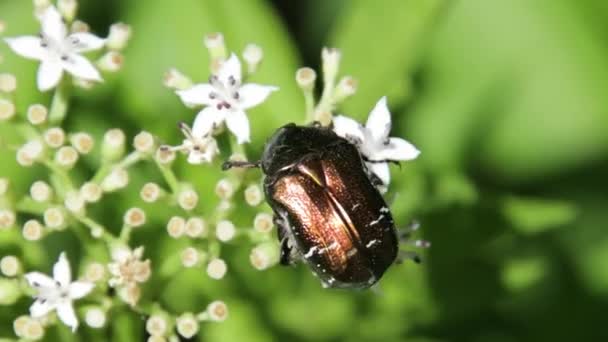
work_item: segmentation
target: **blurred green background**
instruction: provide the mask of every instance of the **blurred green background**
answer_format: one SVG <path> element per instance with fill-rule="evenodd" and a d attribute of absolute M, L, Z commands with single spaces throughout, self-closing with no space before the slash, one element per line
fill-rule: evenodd
<path fill-rule="evenodd" d="M 394 183 L 389 194 L 396 222 L 403 227 L 413 218 L 420 220 L 424 237 L 433 243 L 420 266 L 409 263 L 391 268 L 381 282 L 381 293 L 325 290 L 304 266 L 256 271 L 249 265 L 247 245 L 238 242 L 227 248 L 228 274 L 221 282 L 211 280 L 201 271 L 182 271 L 161 290 L 148 287 L 144 295 L 158 298 L 174 312 L 199 310 L 216 297 L 227 301 L 231 317 L 223 324 L 206 324 L 201 327 L 201 341 L 533 341 L 607 341 L 608 284 L 608 78 L 608 3 L 603 0 L 431 0 L 333 1 L 194 0 L 82 1 L 79 16 L 101 37 L 111 23 L 121 20 L 133 26 L 134 34 L 126 53 L 125 69 L 92 91 L 78 91 L 66 126 L 71 130 L 87 130 L 100 137 L 105 129 L 118 126 L 132 135 L 145 128 L 170 144 L 178 142 L 177 121 L 191 121 L 195 112 L 184 107 L 173 93 L 162 86 L 163 72 L 175 66 L 199 82 L 207 78 L 208 57 L 201 41 L 205 33 L 223 31 L 229 49 L 240 53 L 248 41 L 264 47 L 264 63 L 252 81 L 280 86 L 282 90 L 249 113 L 254 135 L 248 154 L 257 157 L 266 138 L 283 123 L 303 120 L 303 101 L 293 79 L 296 68 L 303 65 L 318 67 L 321 46 L 338 46 L 343 52 L 342 72 L 359 79 L 359 92 L 339 110 L 363 121 L 376 100 L 386 93 L 395 120 L 392 134 L 406 137 L 423 151 L 419 160 L 393 168 Z M 130 187 L 92 210 L 109 226 L 120 227 L 123 210 L 135 203 L 149 210 L 150 224 L 135 235 L 155 264 L 188 243 L 162 238 L 169 210 L 142 204 L 137 195 L 143 183 L 161 178 L 151 165 L 141 165 L 132 170 Z M 22 255 L 30 267 L 48 269 L 58 252 L 67 248 L 74 262 L 83 253 L 69 233 L 47 237 L 43 245 L 30 242 L 22 252 L 14 241 L 5 236 L 0 251 Z M 3 44 L 0 51 L 4 58 L 0 71 L 11 71 L 19 77 L 18 107 L 49 99 L 34 89 L 36 63 L 18 58 Z M 8 25 L 5 37 L 37 32 L 30 1 L 1 0 L 0 16 Z M 9 151 L 0 151 L 0 175 L 12 178 L 21 192 L 26 192 L 33 179 L 45 176 L 41 168 L 24 174 Z M 189 166 L 178 162 L 180 176 L 196 184 L 201 194 L 210 193 L 221 175 L 216 169 Z M 144 333 L 141 317 L 126 314 L 113 317 L 112 339 L 139 339 Z M 30 299 L 23 299 L 17 307 L 0 307 L 0 336 L 11 336 L 12 319 L 27 310 Z M 250 209 L 234 217 L 239 226 L 250 226 L 255 211 Z M 95 156 L 85 158 L 81 179 L 90 175 L 96 164 Z M 109 338 L 83 326 L 81 333 L 91 341 Z M 217 199 L 203 197 L 199 206 L 204 213 L 213 209 Z M 10 131 L 0 128 L 3 138 L 9 139 Z"/>

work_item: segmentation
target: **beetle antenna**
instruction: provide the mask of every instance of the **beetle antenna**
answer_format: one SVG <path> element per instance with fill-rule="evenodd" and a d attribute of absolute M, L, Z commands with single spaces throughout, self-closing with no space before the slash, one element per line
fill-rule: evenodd
<path fill-rule="evenodd" d="M 260 161 L 253 162 L 243 161 L 227 161 L 222 164 L 222 170 L 224 171 L 228 170 L 232 168 L 258 168 L 262 165 Z"/>

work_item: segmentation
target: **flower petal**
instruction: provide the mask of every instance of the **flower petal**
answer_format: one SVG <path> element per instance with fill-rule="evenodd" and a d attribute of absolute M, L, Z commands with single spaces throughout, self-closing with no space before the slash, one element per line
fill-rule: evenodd
<path fill-rule="evenodd" d="M 9 38 L 5 38 L 4 40 L 15 53 L 23 57 L 30 59 L 43 60 L 47 55 L 46 49 L 41 46 L 41 40 L 39 37 L 31 36 L 21 36 L 23 37 Z"/>
<path fill-rule="evenodd" d="M 183 90 L 176 91 L 176 93 L 180 98 L 186 105 L 212 105 L 213 102 L 209 95 L 214 92 L 214 87 L 209 84 L 196 84 L 190 88 Z"/>
<path fill-rule="evenodd" d="M 362 125 L 353 119 L 345 116 L 340 115 L 333 118 L 333 129 L 336 134 L 360 146 L 364 141 L 364 134 Z"/>
<path fill-rule="evenodd" d="M 73 307 L 71 301 L 65 301 L 57 304 L 57 314 L 59 318 L 63 323 L 71 328 L 72 332 L 74 332 L 78 326 L 78 321 Z"/>
<path fill-rule="evenodd" d="M 94 81 L 102 81 L 101 75 L 98 70 L 94 67 L 92 63 L 84 57 L 77 54 L 70 54 L 66 60 L 61 62 L 64 69 L 74 76 L 82 79 Z"/>
<path fill-rule="evenodd" d="M 34 288 L 55 288 L 56 284 L 54 279 L 40 272 L 29 272 L 24 276 L 29 285 Z"/>
<path fill-rule="evenodd" d="M 248 117 L 244 111 L 234 111 L 227 114 L 226 120 L 226 124 L 228 128 L 237 138 L 237 142 L 240 144 L 250 141 L 250 130 Z"/>
<path fill-rule="evenodd" d="M 388 109 L 386 97 L 382 97 L 377 103 L 370 113 L 366 125 L 366 127 L 371 134 L 374 140 L 378 142 L 386 139 L 387 138 L 391 128 L 391 115 Z"/>
<path fill-rule="evenodd" d="M 384 145 L 382 149 L 380 149 L 372 156 L 373 160 L 384 160 L 399 161 L 412 160 L 418 157 L 420 151 L 412 144 L 405 140 L 401 138 L 396 138 L 394 137 L 389 139 L 388 144 Z"/>
<path fill-rule="evenodd" d="M 43 13 L 40 18 L 41 23 L 41 27 L 43 35 L 48 37 L 52 39 L 57 42 L 60 42 L 64 40 L 67 34 L 67 29 L 65 23 L 64 23 L 60 14 L 55 7 L 51 5 L 47 7 Z"/>
<path fill-rule="evenodd" d="M 265 101 L 272 92 L 279 90 L 279 88 L 274 86 L 268 86 L 250 83 L 251 84 L 246 84 L 241 87 L 238 92 L 240 96 L 240 104 L 242 109 L 247 109 L 256 106 Z"/>
<path fill-rule="evenodd" d="M 59 282 L 61 286 L 68 286 L 71 282 L 72 277 L 71 276 L 71 269 L 64 251 L 60 255 L 58 260 L 55 264 L 53 268 L 53 277 L 55 281 Z"/>
<path fill-rule="evenodd" d="M 42 299 L 38 299 L 33 302 L 34 303 L 29 307 L 30 315 L 34 318 L 39 318 L 46 315 L 55 308 L 54 307 L 54 306 L 50 301 Z"/>
<path fill-rule="evenodd" d="M 390 171 L 388 163 L 367 163 L 368 168 L 383 182 L 383 184 L 387 186 L 390 182 Z"/>
<path fill-rule="evenodd" d="M 46 91 L 53 88 L 57 86 L 63 74 L 63 70 L 60 64 L 55 62 L 47 61 L 43 61 L 40 65 L 37 74 L 37 85 L 40 91 Z"/>
<path fill-rule="evenodd" d="M 219 79 L 222 83 L 226 85 L 230 84 L 229 79 L 232 76 L 236 82 L 240 84 L 241 80 L 241 64 L 236 54 L 232 53 L 228 59 L 221 65 L 218 71 L 217 75 Z"/>
<path fill-rule="evenodd" d="M 198 113 L 194 121 L 192 129 L 192 133 L 194 137 L 201 138 L 210 134 L 217 127 L 224 121 L 226 112 L 223 110 L 218 110 L 214 107 L 206 107 Z"/>
<path fill-rule="evenodd" d="M 69 297 L 72 299 L 79 299 L 85 296 L 91 292 L 94 287 L 94 284 L 89 282 L 75 281 L 69 285 Z"/>
<path fill-rule="evenodd" d="M 67 38 L 67 44 L 70 44 L 73 52 L 81 53 L 100 49 L 105 45 L 105 40 L 90 33 L 84 32 L 79 32 L 71 34 Z"/>

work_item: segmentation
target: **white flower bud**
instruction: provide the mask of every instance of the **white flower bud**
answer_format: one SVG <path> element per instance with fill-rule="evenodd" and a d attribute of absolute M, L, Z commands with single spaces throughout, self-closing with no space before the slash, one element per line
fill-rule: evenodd
<path fill-rule="evenodd" d="M 197 206 L 199 197 L 198 196 L 198 195 L 194 190 L 190 189 L 186 189 L 181 191 L 178 195 L 178 197 L 177 201 L 180 207 L 185 210 L 188 211 L 192 210 Z"/>
<path fill-rule="evenodd" d="M 100 239 L 103 235 L 104 234 L 104 230 L 102 228 L 98 227 L 93 227 L 90 232 L 91 236 L 96 239 Z"/>
<path fill-rule="evenodd" d="M 208 50 L 212 60 L 223 59 L 227 56 L 226 48 L 223 35 L 219 33 L 211 33 L 206 35 L 204 39 L 204 44 Z"/>
<path fill-rule="evenodd" d="M 14 103 L 8 100 L 4 99 L 0 99 L 0 121 L 8 120 L 12 118 L 15 115 L 16 111 Z"/>
<path fill-rule="evenodd" d="M 94 145 L 94 140 L 92 136 L 87 133 L 79 132 L 70 136 L 70 142 L 75 149 L 81 154 L 87 154 L 93 149 Z"/>
<path fill-rule="evenodd" d="M 231 209 L 233 205 L 232 205 L 231 201 L 227 200 L 221 200 L 217 207 L 217 210 L 220 212 L 226 212 Z"/>
<path fill-rule="evenodd" d="M 159 185 L 153 182 L 147 182 L 142 188 L 140 192 L 140 196 L 144 202 L 151 203 L 156 202 L 160 197 L 163 193 L 163 192 Z"/>
<path fill-rule="evenodd" d="M 167 165 L 171 163 L 175 160 L 175 152 L 172 150 L 163 146 L 162 146 L 157 149 L 156 153 L 155 158 L 158 163 L 163 165 Z"/>
<path fill-rule="evenodd" d="M 94 203 L 98 202 L 101 198 L 103 193 L 101 186 L 95 183 L 91 182 L 86 182 L 88 183 L 84 183 L 80 189 L 80 195 L 86 202 L 90 203 Z"/>
<path fill-rule="evenodd" d="M 86 33 L 90 31 L 90 26 L 86 23 L 80 20 L 75 20 L 72 24 L 70 29 L 72 33 Z"/>
<path fill-rule="evenodd" d="M 25 327 L 27 324 L 31 319 L 28 315 L 24 315 L 17 317 L 13 322 L 13 329 L 14 331 L 17 336 L 23 338 Z"/>
<path fill-rule="evenodd" d="M 208 263 L 206 271 L 209 277 L 217 280 L 222 279 L 225 275 L 227 271 L 227 266 L 224 260 L 223 260 L 219 258 L 214 258 L 216 259 L 213 259 Z"/>
<path fill-rule="evenodd" d="M 297 70 L 296 75 L 296 81 L 298 85 L 304 90 L 311 91 L 314 87 L 317 75 L 314 69 L 308 67 L 304 67 Z"/>
<path fill-rule="evenodd" d="M 166 87 L 171 89 L 178 90 L 183 90 L 192 87 L 193 83 L 190 79 L 178 70 L 174 68 L 171 68 L 164 74 L 163 83 Z"/>
<path fill-rule="evenodd" d="M 9 93 L 11 93 L 15 91 L 17 87 L 17 81 L 16 77 L 12 74 L 8 73 L 3 73 L 1 74 L 0 75 L 0 92 Z M 2 26 L 2 22 L 0 20 L 0 26 Z"/>
<path fill-rule="evenodd" d="M 39 160 L 42 156 L 44 151 L 44 147 L 42 143 L 38 140 L 32 140 L 23 145 L 17 152 L 17 161 L 20 165 L 25 166 L 31 166 L 34 162 Z"/>
<path fill-rule="evenodd" d="M 5 196 L 8 192 L 10 184 L 9 180 L 6 178 L 0 178 L 0 197 Z"/>
<path fill-rule="evenodd" d="M 349 76 L 344 76 L 339 82 L 336 88 L 333 101 L 335 103 L 339 103 L 348 97 L 354 95 L 357 89 L 358 82 L 353 77 Z"/>
<path fill-rule="evenodd" d="M 46 122 L 48 117 L 48 108 L 40 104 L 33 104 L 28 107 L 27 113 L 27 117 L 29 122 L 34 125 L 40 125 Z"/>
<path fill-rule="evenodd" d="M 210 303 L 207 307 L 206 312 L 210 320 L 220 322 L 225 320 L 228 316 L 228 308 L 226 304 L 222 301 L 217 300 Z"/>
<path fill-rule="evenodd" d="M 21 269 L 21 264 L 18 258 L 12 255 L 6 255 L 0 259 L 0 271 L 4 276 L 9 277 L 14 277 L 20 273 Z"/>
<path fill-rule="evenodd" d="M 132 306 L 135 306 L 141 297 L 141 288 L 133 283 L 129 283 L 127 286 L 123 286 L 119 287 L 117 292 L 119 297 L 125 302 Z"/>
<path fill-rule="evenodd" d="M 81 196 L 79 191 L 71 191 L 66 194 L 65 198 L 64 205 L 70 212 L 80 215 L 84 214 L 85 205 L 85 201 Z"/>
<path fill-rule="evenodd" d="M 324 76 L 325 81 L 331 80 L 335 80 L 338 70 L 340 62 L 341 57 L 341 53 L 339 49 L 334 48 L 330 48 L 324 47 L 322 50 L 322 65 Z"/>
<path fill-rule="evenodd" d="M 77 87 L 85 90 L 89 90 L 92 89 L 95 85 L 96 84 L 95 81 L 90 80 L 77 77 L 72 77 L 73 82 L 72 83 Z"/>
<path fill-rule="evenodd" d="M 34 340 L 34 341 L 42 339 L 45 333 L 44 328 L 39 320 L 30 318 L 29 316 L 19 316 L 13 323 L 13 327 L 16 335 L 24 339 L 29 340 Z"/>
<path fill-rule="evenodd" d="M 147 342 L 167 342 L 167 340 L 164 336 L 154 335 L 150 335 L 147 340 Z M 171 341 L 169 342 L 173 342 L 175 341 Z"/>
<path fill-rule="evenodd" d="M 223 242 L 227 242 L 233 239 L 236 234 L 236 229 L 234 225 L 231 221 L 226 220 L 222 220 L 217 223 L 216 228 L 216 235 L 219 240 Z"/>
<path fill-rule="evenodd" d="M 58 0 L 57 2 L 57 6 L 58 10 L 65 19 L 66 21 L 70 22 L 75 18 L 77 9 L 78 7 L 78 2 L 75 0 Z"/>
<path fill-rule="evenodd" d="M 146 331 L 151 335 L 160 336 L 164 336 L 167 331 L 168 323 L 165 317 L 161 315 L 156 314 L 149 317 L 146 323 Z"/>
<path fill-rule="evenodd" d="M 274 224 L 272 215 L 262 212 L 257 214 L 254 220 L 254 225 L 253 225 L 255 230 L 262 233 L 267 233 L 271 232 L 272 229 Z"/>
<path fill-rule="evenodd" d="M 6 22 L 2 20 L 0 20 L 0 34 L 4 33 L 4 32 L 6 29 Z"/>
<path fill-rule="evenodd" d="M 105 266 L 102 264 L 97 262 L 93 262 L 88 265 L 87 266 L 84 273 L 84 277 L 86 281 L 93 282 L 98 282 L 104 279 L 105 277 Z"/>
<path fill-rule="evenodd" d="M 155 145 L 154 136 L 148 132 L 142 131 L 134 137 L 133 147 L 139 152 L 147 154 L 149 153 L 153 153 L 155 149 Z"/>
<path fill-rule="evenodd" d="M 206 235 L 206 222 L 201 218 L 197 217 L 193 217 L 187 220 L 185 227 L 185 234 L 192 238 L 196 238 L 201 237 Z"/>
<path fill-rule="evenodd" d="M 261 62 L 263 58 L 263 51 L 261 47 L 255 44 L 248 44 L 245 48 L 243 52 L 243 58 L 247 64 L 248 68 L 248 71 L 250 74 L 255 72 L 258 66 Z"/>
<path fill-rule="evenodd" d="M 146 220 L 146 215 L 144 211 L 140 208 L 135 207 L 133 208 L 128 209 L 124 216 L 123 220 L 125 225 L 136 228 L 141 226 L 145 224 Z"/>
<path fill-rule="evenodd" d="M 22 290 L 21 290 L 18 282 L 11 279 L 3 278 L 5 277 L 0 277 L 0 306 L 9 306 L 13 305 L 18 301 L 22 294 Z"/>
<path fill-rule="evenodd" d="M 119 71 L 122 67 L 124 63 L 124 56 L 120 52 L 114 51 L 109 51 L 103 55 L 97 62 L 98 67 L 103 71 L 110 72 L 115 72 Z"/>
<path fill-rule="evenodd" d="M 107 320 L 106 312 L 99 307 L 91 307 L 86 310 L 85 315 L 85 322 L 89 327 L 98 329 L 104 327 Z"/>
<path fill-rule="evenodd" d="M 66 169 L 70 169 L 74 167 L 79 158 L 79 155 L 76 149 L 71 146 L 63 146 L 59 148 L 55 154 L 55 162 L 60 166 Z"/>
<path fill-rule="evenodd" d="M 4 209 L 0 209 L 0 230 L 2 229 L 6 229 L 11 227 L 15 224 L 16 220 L 16 216 L 14 212 L 12 210 Z"/>
<path fill-rule="evenodd" d="M 262 202 L 263 198 L 263 194 L 260 186 L 256 184 L 251 184 L 245 189 L 244 194 L 245 199 L 246 203 L 250 205 L 251 206 L 256 206 L 260 204 Z"/>
<path fill-rule="evenodd" d="M 199 329 L 199 325 L 198 321 L 192 313 L 185 313 L 176 318 L 176 326 L 178 334 L 187 339 L 194 337 L 198 333 Z"/>
<path fill-rule="evenodd" d="M 125 142 L 126 138 L 124 133 L 121 129 L 115 128 L 107 131 L 104 136 L 102 147 L 102 158 L 107 161 L 114 161 L 120 158 L 124 155 L 125 151 Z"/>
<path fill-rule="evenodd" d="M 129 25 L 119 22 L 120 23 L 115 23 L 110 26 L 110 31 L 106 41 L 106 46 L 110 49 L 117 50 L 121 50 L 125 48 L 131 36 L 132 32 L 131 28 Z"/>
<path fill-rule="evenodd" d="M 167 226 L 167 231 L 170 237 L 174 238 L 178 238 L 182 236 L 185 232 L 186 222 L 183 218 L 178 216 L 174 216 L 168 221 Z"/>
<path fill-rule="evenodd" d="M 250 254 L 250 262 L 256 269 L 260 270 L 264 270 L 272 266 L 276 265 L 279 261 L 280 256 L 279 251 L 279 247 L 276 243 L 268 242 L 267 243 L 263 243 L 253 248 Z"/>
<path fill-rule="evenodd" d="M 63 212 L 60 208 L 54 207 L 53 208 L 49 208 L 44 211 L 43 216 L 44 222 L 46 226 L 52 229 L 60 229 L 64 228 L 65 224 L 65 216 Z"/>
<path fill-rule="evenodd" d="M 215 191 L 217 195 L 220 199 L 229 199 L 233 196 L 234 192 L 235 191 L 234 186 L 230 180 L 226 178 L 219 180 L 217 184 L 216 183 Z"/>
<path fill-rule="evenodd" d="M 39 221 L 33 219 L 25 222 L 22 230 L 22 234 L 25 239 L 29 241 L 37 241 L 41 239 L 43 235 L 44 228 Z"/>
<path fill-rule="evenodd" d="M 44 181 L 35 181 L 30 188 L 30 195 L 34 201 L 41 202 L 41 203 L 48 202 L 51 198 L 53 194 L 52 188 Z"/>
<path fill-rule="evenodd" d="M 65 135 L 64 130 L 58 127 L 54 127 L 45 131 L 43 136 L 46 143 L 49 147 L 53 148 L 57 148 L 63 145 L 65 141 Z"/>
<path fill-rule="evenodd" d="M 201 253 L 196 249 L 192 247 L 187 247 L 189 248 L 184 249 L 181 254 L 181 261 L 183 266 L 189 268 L 196 266 L 199 264 L 201 257 Z"/>
<path fill-rule="evenodd" d="M 101 184 L 103 191 L 108 192 L 112 192 L 123 188 L 127 186 L 129 182 L 129 177 L 128 173 L 125 169 L 121 168 L 115 168 L 109 175 L 105 177 Z"/>

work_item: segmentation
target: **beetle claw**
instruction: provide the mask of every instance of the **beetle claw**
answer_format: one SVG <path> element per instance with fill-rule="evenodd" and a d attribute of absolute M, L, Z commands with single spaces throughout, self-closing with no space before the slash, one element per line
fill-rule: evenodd
<path fill-rule="evenodd" d="M 229 161 L 231 160 L 224 162 L 222 165 L 222 170 L 224 171 L 228 170 L 232 168 L 259 168 L 261 164 L 260 160 L 256 162 L 240 161 Z"/>

